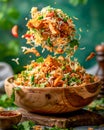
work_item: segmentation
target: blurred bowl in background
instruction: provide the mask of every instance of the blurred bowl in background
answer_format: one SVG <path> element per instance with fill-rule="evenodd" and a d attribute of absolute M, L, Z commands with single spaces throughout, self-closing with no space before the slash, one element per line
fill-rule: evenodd
<path fill-rule="evenodd" d="M 13 71 L 10 65 L 4 62 L 0 62 L 0 93 L 3 93 L 4 91 L 4 82 L 6 78 L 13 75 Z"/>

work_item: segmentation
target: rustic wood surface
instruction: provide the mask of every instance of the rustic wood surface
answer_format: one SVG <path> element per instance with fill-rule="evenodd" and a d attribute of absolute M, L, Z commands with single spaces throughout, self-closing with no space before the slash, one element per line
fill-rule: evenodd
<path fill-rule="evenodd" d="M 58 115 L 54 114 L 49 115 L 43 114 L 44 115 L 40 114 L 37 114 L 31 113 L 23 109 L 18 110 L 22 113 L 22 121 L 30 120 L 34 122 L 35 124 L 44 126 L 55 127 L 55 126 L 59 128 L 67 128 L 71 127 L 84 126 L 95 126 L 93 125 L 97 126 L 103 124 L 104 124 L 104 116 L 103 116 L 99 114 L 97 114 L 93 112 L 82 109 L 75 112 L 70 113 L 56 114 Z"/>

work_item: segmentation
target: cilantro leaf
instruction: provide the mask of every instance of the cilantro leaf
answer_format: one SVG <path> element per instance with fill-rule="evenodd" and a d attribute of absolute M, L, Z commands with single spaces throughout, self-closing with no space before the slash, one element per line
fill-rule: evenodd
<path fill-rule="evenodd" d="M 11 97 L 12 102 L 16 101 L 15 100 L 15 91 L 18 91 L 22 88 L 18 87 L 14 87 L 16 88 L 13 88 L 13 91 Z"/>
<path fill-rule="evenodd" d="M 43 57 L 39 57 L 39 58 L 35 60 L 37 61 L 35 62 L 40 63 L 44 61 L 44 58 Z"/>
<path fill-rule="evenodd" d="M 70 47 L 73 48 L 75 47 L 73 46 L 79 46 L 79 44 L 78 40 L 74 39 L 70 42 Z"/>
<path fill-rule="evenodd" d="M 25 121 L 21 123 L 19 123 L 16 127 L 14 124 L 13 128 L 17 130 L 30 130 L 35 124 L 31 121 Z"/>
<path fill-rule="evenodd" d="M 38 19 L 39 20 L 43 19 L 43 16 L 39 16 Z"/>
<path fill-rule="evenodd" d="M 0 96 L 0 106 L 5 108 L 12 107 L 16 107 L 14 104 L 12 99 L 10 98 L 5 94 L 4 94 Z"/>
<path fill-rule="evenodd" d="M 32 86 L 34 83 L 34 75 L 32 75 L 30 81 Z"/>
<path fill-rule="evenodd" d="M 48 38 L 46 42 L 47 45 L 51 47 L 52 47 L 52 44 L 50 38 Z"/>

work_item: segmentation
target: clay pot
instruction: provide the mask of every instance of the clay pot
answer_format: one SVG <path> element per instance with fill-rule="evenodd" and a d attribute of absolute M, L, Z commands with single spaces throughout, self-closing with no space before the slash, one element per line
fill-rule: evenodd
<path fill-rule="evenodd" d="M 101 82 L 99 78 L 98 77 L 94 77 L 96 78 L 96 82 L 89 84 L 85 85 L 81 85 L 74 87 L 70 87 L 66 88 L 62 87 L 54 87 L 38 88 L 34 87 L 33 89 L 32 87 L 16 86 L 13 82 L 13 77 L 6 79 L 5 84 L 5 90 L 8 96 L 11 97 L 12 94 L 14 89 L 17 87 L 19 87 L 19 89 L 15 90 L 15 104 L 20 107 L 25 109 L 30 112 L 39 113 L 44 114 L 44 113 L 48 114 L 63 113 L 75 111 L 82 108 L 90 103 L 96 98 L 100 91 L 101 86 Z"/>

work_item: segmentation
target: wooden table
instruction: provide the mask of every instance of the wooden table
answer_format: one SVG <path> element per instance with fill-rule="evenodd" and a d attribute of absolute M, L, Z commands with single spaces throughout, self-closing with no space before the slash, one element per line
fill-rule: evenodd
<path fill-rule="evenodd" d="M 86 126 L 86 128 L 90 126 L 99 126 L 99 127 L 103 124 L 104 126 L 104 116 L 101 115 L 87 110 L 82 109 L 75 112 L 69 113 L 67 113 L 56 115 L 57 114 L 53 115 L 54 114 L 50 115 L 38 114 L 31 113 L 23 109 L 20 109 L 21 114 L 22 112 L 23 118 L 22 116 L 22 121 L 30 120 L 34 122 L 35 124 L 44 126 L 53 127 L 63 128 L 63 129 L 72 127 L 76 128 L 75 127 L 84 128 L 81 126 Z M 100 129 L 104 130 L 104 127 L 103 127 L 101 128 Z M 74 129 L 76 130 L 78 129 Z"/>

